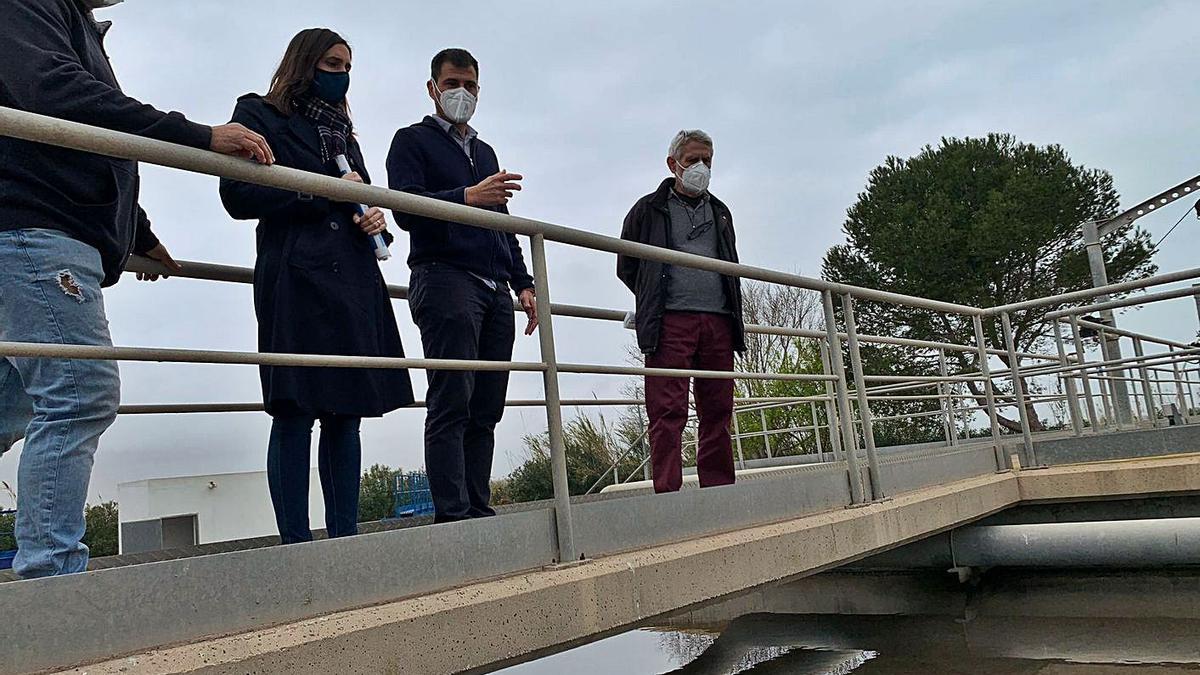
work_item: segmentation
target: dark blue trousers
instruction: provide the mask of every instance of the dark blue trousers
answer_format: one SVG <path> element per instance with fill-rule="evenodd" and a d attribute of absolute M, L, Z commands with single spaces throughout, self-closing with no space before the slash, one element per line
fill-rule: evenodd
<path fill-rule="evenodd" d="M 267 465 L 268 483 L 282 544 L 312 541 L 308 510 L 311 440 L 314 418 L 306 416 L 274 416 L 268 449 Z M 361 463 L 360 418 L 332 416 L 321 419 L 321 429 L 318 447 L 318 465 L 325 506 L 325 517 L 328 536 L 332 538 L 357 534 L 357 524 Z"/>
<path fill-rule="evenodd" d="M 504 412 L 509 372 L 427 371 L 428 385 L 425 433 L 425 458 L 437 523 L 494 515 L 490 504 L 490 481 L 494 447 L 494 431 Z M 412 318 L 420 330 L 425 358 L 511 361 L 515 336 L 515 322 L 511 293 L 504 283 L 493 290 L 481 280 L 464 271 L 441 263 L 429 263 L 412 270 L 409 301 Z"/>

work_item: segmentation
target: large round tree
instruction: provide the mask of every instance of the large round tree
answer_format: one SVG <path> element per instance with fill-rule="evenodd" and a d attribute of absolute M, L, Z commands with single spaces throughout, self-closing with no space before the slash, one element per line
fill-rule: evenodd
<path fill-rule="evenodd" d="M 1119 205 L 1109 172 L 1074 164 L 1059 145 L 1040 147 L 1020 142 L 1010 135 L 992 134 L 985 138 L 948 138 L 908 159 L 890 157 L 870 173 L 867 189 L 848 210 L 844 227 L 847 243 L 830 248 L 823 262 L 825 279 L 956 303 L 987 307 L 1090 288 L 1091 279 L 1079 224 L 1114 216 Z M 861 332 L 973 345 L 974 333 L 970 317 L 953 316 L 861 301 L 855 305 Z M 1110 284 L 1153 275 L 1149 235 L 1128 225 L 1109 234 L 1103 241 Z M 1018 351 L 1055 351 L 1048 339 L 1052 326 L 1042 315 L 1066 305 L 1050 305 L 1012 316 Z M 931 372 L 937 367 L 934 353 L 907 353 L 914 372 Z M 984 321 L 985 336 L 991 348 L 1004 348 L 999 321 Z M 975 354 L 956 352 L 947 355 L 962 371 L 978 371 Z M 1019 427 L 1008 415 L 1000 421 L 1011 430 Z M 876 353 L 879 358 L 894 362 L 895 354 Z M 1042 428 L 1035 415 L 1030 416 L 1035 428 Z"/>

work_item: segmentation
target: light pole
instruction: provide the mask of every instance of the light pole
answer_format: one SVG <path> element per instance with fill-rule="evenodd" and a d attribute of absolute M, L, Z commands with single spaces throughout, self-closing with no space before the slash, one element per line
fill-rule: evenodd
<path fill-rule="evenodd" d="M 1103 237 L 1117 229 L 1127 226 L 1142 217 L 1194 192 L 1200 191 L 1200 176 L 1196 176 L 1148 199 L 1110 219 L 1081 224 L 1082 235 L 1086 248 L 1094 288 L 1108 285 L 1102 241 Z M 1133 422 L 1124 369 L 1110 372 L 1113 393 L 1116 417 L 1119 426 Z M 1101 344 L 1104 361 L 1122 359 L 1119 337 L 1110 332 L 1106 332 Z M 1115 318 L 1111 309 L 1101 310 L 1102 323 L 1115 327 Z M 1104 302 L 1110 299 L 1108 295 L 1096 297 L 1096 302 Z"/>

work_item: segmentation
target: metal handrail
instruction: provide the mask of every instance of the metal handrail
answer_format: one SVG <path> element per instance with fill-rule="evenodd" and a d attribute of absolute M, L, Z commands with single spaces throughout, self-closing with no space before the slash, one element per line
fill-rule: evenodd
<path fill-rule="evenodd" d="M 1200 278 L 1200 267 L 1109 285 L 1061 294 L 993 307 L 982 310 L 982 316 L 996 316 L 1051 305 L 1087 300 L 1104 295 L 1114 295 L 1161 285 Z"/>
<path fill-rule="evenodd" d="M 0 341 L 0 355 L 19 357 L 45 357 L 90 360 L 144 361 L 155 362 L 313 367 L 540 372 L 547 370 L 546 363 L 535 362 L 376 357 L 202 350 L 163 348 L 104 347 L 89 345 L 10 342 Z M 836 379 L 833 375 L 695 370 L 566 363 L 557 365 L 562 373 L 585 374 L 646 375 L 666 377 L 798 381 L 822 382 Z"/>
<path fill-rule="evenodd" d="M 773 283 L 923 309 L 967 315 L 981 314 L 980 308 L 843 284 L 689 254 L 528 218 L 500 213 L 280 166 L 270 166 L 181 145 L 0 106 L 0 133 L 16 138 L 236 180 L 351 203 L 360 203 L 430 218 L 461 223 L 526 236 L 540 235 L 546 240 L 574 246 Z"/>
<path fill-rule="evenodd" d="M 126 267 L 128 274 L 145 273 L 182 278 L 244 284 L 253 284 L 253 268 L 185 260 L 176 261 L 183 267 L 182 271 L 172 271 L 161 263 L 141 256 L 133 256 Z M 622 310 L 571 304 L 551 303 L 553 315 L 621 323 L 625 322 L 626 312 Z M 857 336 L 860 342 L 929 349 L 944 349 L 953 351 L 974 352 L 977 347 L 947 342 L 921 340 L 888 336 L 862 334 Z M 775 335 L 820 340 L 825 340 L 826 331 L 749 323 L 744 325 L 748 334 Z M 408 298 L 409 287 L 402 285 L 388 284 L 386 288 L 391 299 L 404 300 Z M 1020 357 L 1025 358 L 1054 361 L 1058 358 L 1052 355 L 1026 352 L 1020 352 Z M 524 308 L 514 300 L 514 312 L 524 313 Z M 989 349 L 991 355 L 1006 355 L 1005 350 Z M 839 332 L 840 339 L 848 339 L 847 333 Z"/>
<path fill-rule="evenodd" d="M 265 409 L 263 403 L 235 402 L 225 403 L 177 403 L 155 404 L 124 404 L 119 407 L 118 414 L 127 415 L 256 412 L 261 412 Z M 580 398 L 578 399 L 561 399 L 560 405 L 568 407 L 606 407 L 644 405 L 646 400 L 629 398 L 624 399 Z M 749 398 L 735 398 L 735 404 L 739 402 L 783 404 L 791 402 L 804 402 L 808 399 L 789 398 L 747 397 Z M 510 399 L 505 401 L 505 407 L 543 407 L 548 403 L 543 399 Z M 416 400 L 407 408 L 423 408 L 427 402 L 423 400 Z"/>
<path fill-rule="evenodd" d="M 0 134 L 99 154 L 135 160 L 347 202 L 368 204 L 400 212 L 529 236 L 537 298 L 541 360 L 534 363 L 233 352 L 0 342 L 0 355 L 68 358 L 331 367 L 520 371 L 542 373 L 551 452 L 555 523 L 560 561 L 576 557 L 565 461 L 559 373 L 575 373 L 823 382 L 827 394 L 805 399 L 826 402 L 826 419 L 835 456 L 844 457 L 852 503 L 886 496 L 873 443 L 871 402 L 879 394 L 951 383 L 983 382 L 987 405 L 966 410 L 987 410 L 1000 468 L 997 410 L 1007 405 L 1017 407 L 1025 450 L 1034 464 L 1029 405 L 1048 400 L 1078 402 L 1074 394 L 1049 397 L 1025 392 L 1024 378 L 1057 375 L 1065 381 L 1082 380 L 1094 428 L 1097 422 L 1089 380 L 1102 384 L 1098 394 L 1108 409 L 1102 371 L 1128 362 L 1144 370 L 1149 366 L 1190 362 L 1197 351 L 1189 345 L 1146 338 L 1179 349 L 1171 354 L 1088 363 L 1077 330 L 1088 323 L 1070 314 L 1078 358 L 1073 362 L 1062 355 L 1029 354 L 1016 351 L 1010 313 L 1052 304 L 1070 303 L 1200 277 L 1200 268 L 986 309 L 848 285 L 698 256 L 527 218 L 513 216 L 278 166 L 264 166 L 210 152 L 0 107 Z M 823 373 L 755 373 L 560 363 L 554 353 L 553 318 L 563 316 L 615 321 L 625 318 L 621 311 L 551 303 L 545 246 L 546 241 L 821 292 L 825 319 L 824 331 L 752 325 L 752 331 L 820 340 L 827 357 Z M 858 334 L 853 319 L 854 299 L 893 304 L 973 317 L 975 346 Z M 931 376 L 872 375 L 862 372 L 859 344 L 871 342 L 931 349 L 976 352 L 980 373 Z M 189 271 L 216 280 L 246 282 L 248 269 L 206 265 Z M 981 318 L 1000 316 L 1006 342 L 1001 350 L 986 347 Z M 1014 393 L 1005 400 L 995 400 L 993 382 L 998 378 L 1012 379 Z M 868 482 L 858 467 L 860 451 L 856 425 L 862 426 Z M 1002 354 L 1009 366 L 1007 371 L 990 371 L 988 356 Z M 833 295 L 842 303 L 845 333 L 837 329 Z M 1140 339 L 1146 337 L 1100 326 L 1111 335 Z M 963 397 L 941 386 L 940 399 L 953 401 Z M 894 417 L 946 416 L 945 409 Z M 389 295 L 403 298 L 408 289 L 389 286 Z M 1183 402 L 1183 383 L 1192 384 L 1185 379 L 1177 384 L 1176 400 Z M 1050 365 L 1024 366 L 1021 359 L 1047 361 Z M 850 369 L 843 363 L 842 340 L 848 346 Z M 857 420 L 851 405 L 851 395 L 857 404 Z M 855 388 L 847 386 L 851 368 Z M 235 407 L 247 404 L 198 404 Z"/>
<path fill-rule="evenodd" d="M 1060 319 L 1075 315 L 1088 314 L 1108 310 L 1135 306 L 1172 299 L 1200 295 L 1200 289 L 1191 286 L 1181 288 L 1135 296 L 1087 305 L 1066 308 L 1050 312 L 1043 315 L 1043 319 Z"/>

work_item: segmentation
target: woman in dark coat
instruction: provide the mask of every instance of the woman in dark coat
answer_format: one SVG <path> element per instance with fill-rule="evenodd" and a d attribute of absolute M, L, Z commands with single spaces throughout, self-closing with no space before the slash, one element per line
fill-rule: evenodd
<path fill-rule="evenodd" d="M 232 218 L 258 219 L 254 295 L 261 352 L 400 357 L 404 355 L 391 303 L 372 247 L 370 235 L 387 234 L 384 213 L 373 207 L 360 216 L 355 205 L 330 201 L 324 198 L 223 179 L 220 184 L 221 201 Z M 330 537 L 356 534 L 361 454 L 359 427 L 361 417 L 377 417 L 414 401 L 408 372 L 397 369 L 352 369 L 264 366 L 260 368 L 265 407 L 273 419 L 267 458 L 268 481 L 282 543 L 311 540 L 308 513 L 311 432 L 315 419 L 321 422 L 318 462 Z M 297 34 L 288 46 L 266 96 L 250 94 L 239 99 L 232 119 L 263 135 L 275 150 L 277 165 L 338 176 L 337 155 L 346 155 L 353 171 L 346 179 L 369 183 L 362 155 L 354 138 L 345 97 L 352 57 L 347 42 L 328 29 L 308 29 Z"/>

